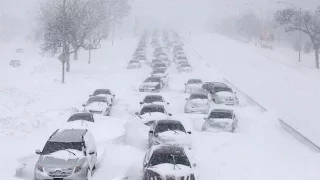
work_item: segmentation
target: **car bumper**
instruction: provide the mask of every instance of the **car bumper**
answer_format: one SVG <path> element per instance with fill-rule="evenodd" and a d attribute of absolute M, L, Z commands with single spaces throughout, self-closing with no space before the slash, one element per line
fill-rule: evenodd
<path fill-rule="evenodd" d="M 52 177 L 46 174 L 47 173 L 39 172 L 35 172 L 34 175 L 34 180 L 53 180 L 57 179 L 70 180 L 86 180 L 87 178 L 87 171 L 82 170 L 76 173 L 74 173 L 68 176 L 62 177 Z"/>

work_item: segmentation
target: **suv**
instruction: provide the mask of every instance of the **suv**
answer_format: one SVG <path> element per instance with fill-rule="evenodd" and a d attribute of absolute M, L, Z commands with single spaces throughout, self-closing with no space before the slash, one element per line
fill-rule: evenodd
<path fill-rule="evenodd" d="M 97 151 L 94 138 L 92 134 L 86 130 L 80 129 L 68 129 L 60 130 L 58 129 L 52 134 L 46 143 L 42 151 L 38 150 L 35 153 L 40 155 L 40 156 L 35 166 L 34 173 L 34 180 L 61 179 L 71 179 L 69 180 L 78 179 L 89 179 L 95 167 L 97 160 Z"/>

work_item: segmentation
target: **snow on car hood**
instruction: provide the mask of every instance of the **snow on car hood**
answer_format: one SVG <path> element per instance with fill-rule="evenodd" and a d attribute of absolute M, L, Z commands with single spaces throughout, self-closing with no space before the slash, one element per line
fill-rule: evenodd
<path fill-rule="evenodd" d="M 162 179 L 166 179 L 165 177 L 168 176 L 174 176 L 176 180 L 177 179 L 180 177 L 185 176 L 189 176 L 192 172 L 193 174 L 192 168 L 191 170 L 190 166 L 180 165 L 182 164 L 176 164 L 176 167 L 174 167 L 174 164 L 166 163 L 162 164 L 156 165 L 155 166 L 148 168 L 150 170 L 154 172 L 159 174 L 161 176 L 165 178 Z"/>
<path fill-rule="evenodd" d="M 104 111 L 108 106 L 108 104 L 103 102 L 95 102 L 91 103 L 87 105 L 86 105 L 85 109 L 89 111 L 89 110 L 98 111 Z"/>
<path fill-rule="evenodd" d="M 163 77 L 167 75 L 164 73 L 153 73 L 152 76 L 157 77 Z"/>
<path fill-rule="evenodd" d="M 69 148 L 68 151 L 65 150 L 62 150 L 54 152 L 50 154 L 41 156 L 39 160 L 40 165 L 41 164 L 54 165 L 73 165 L 80 164 L 85 158 L 84 154 L 81 151 L 70 149 Z M 71 151 L 73 153 L 68 152 L 69 151 Z"/>
<path fill-rule="evenodd" d="M 144 87 L 153 87 L 159 84 L 158 82 L 143 82 L 141 86 Z"/>
<path fill-rule="evenodd" d="M 166 131 L 158 134 L 157 140 L 161 141 L 161 143 L 168 144 L 173 144 L 186 145 L 190 144 L 190 140 L 188 136 L 189 135 L 184 132 L 180 131 L 176 130 L 178 131 Z"/>
<path fill-rule="evenodd" d="M 149 105 L 153 104 L 158 105 L 166 105 L 166 103 L 164 102 L 153 102 L 151 103 L 143 103 L 143 105 Z"/>
<path fill-rule="evenodd" d="M 233 121 L 233 119 L 225 118 L 218 118 L 214 119 L 210 119 L 209 121 L 210 125 L 212 122 L 212 124 L 216 123 L 227 124 L 231 124 Z"/>
<path fill-rule="evenodd" d="M 207 99 L 194 99 L 190 100 L 187 102 L 193 105 L 205 105 L 209 102 L 208 101 Z"/>
<path fill-rule="evenodd" d="M 144 122 L 145 123 L 151 121 L 161 120 L 168 119 L 168 115 L 163 113 L 158 112 L 155 112 L 151 113 L 147 113 L 140 116 L 141 118 Z"/>
<path fill-rule="evenodd" d="M 221 97 L 235 97 L 235 94 L 231 92 L 226 91 L 223 91 L 215 93 L 217 95 Z"/>

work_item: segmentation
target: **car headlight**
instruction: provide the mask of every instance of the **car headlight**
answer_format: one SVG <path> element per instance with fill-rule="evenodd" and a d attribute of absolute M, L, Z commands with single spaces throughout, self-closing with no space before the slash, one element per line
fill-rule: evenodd
<path fill-rule="evenodd" d="M 40 165 L 36 165 L 36 170 L 40 172 L 44 172 L 44 170 L 43 166 Z"/>

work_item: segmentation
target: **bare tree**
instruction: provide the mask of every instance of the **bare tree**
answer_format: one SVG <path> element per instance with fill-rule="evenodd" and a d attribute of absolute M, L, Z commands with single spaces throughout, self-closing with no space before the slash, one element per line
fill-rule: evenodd
<path fill-rule="evenodd" d="M 285 27 L 285 31 L 287 32 L 292 31 L 301 31 L 308 35 L 313 45 L 313 47 L 315 51 L 315 65 L 318 70 L 320 67 L 319 60 L 320 38 L 320 5 L 316 10 L 315 12 L 305 11 L 300 12 L 300 11 L 293 9 L 289 8 L 282 10 L 277 11 L 275 14 L 275 19 L 278 24 Z"/>

